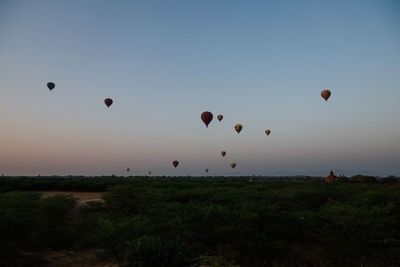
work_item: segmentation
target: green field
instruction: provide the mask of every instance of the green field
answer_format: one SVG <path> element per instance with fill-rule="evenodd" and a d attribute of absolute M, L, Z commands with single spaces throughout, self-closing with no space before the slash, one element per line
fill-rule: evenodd
<path fill-rule="evenodd" d="M 116 177 L 86 178 L 82 177 L 68 178 L 44 177 L 0 177 L 0 266 L 23 266 L 46 265 L 45 252 L 51 250 L 98 251 L 97 257 L 120 266 L 349 266 L 400 266 L 400 185 L 397 179 L 366 180 L 361 182 L 345 179 L 337 183 L 327 184 L 316 178 L 256 179 L 251 183 L 245 178 L 159 178 L 137 177 L 128 178 Z M 74 196 L 57 195 L 43 198 L 41 192 L 50 190 L 89 192 L 103 192 L 104 202 L 88 202 L 78 205 Z"/>

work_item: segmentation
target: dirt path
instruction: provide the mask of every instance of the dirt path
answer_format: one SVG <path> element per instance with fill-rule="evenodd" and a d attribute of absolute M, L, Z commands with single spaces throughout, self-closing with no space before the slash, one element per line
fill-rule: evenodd
<path fill-rule="evenodd" d="M 118 267 L 118 264 L 104 259 L 100 256 L 104 251 L 100 249 L 95 250 L 74 251 L 70 250 L 46 251 L 38 253 L 39 252 L 30 252 L 26 251 L 21 253 L 19 259 L 15 261 L 15 265 L 7 265 L 10 266 L 25 266 L 62 267 L 68 267 L 72 266 L 77 267 L 90 267 L 94 266 L 99 267 Z"/>
<path fill-rule="evenodd" d="M 42 197 L 48 197 L 58 195 L 71 195 L 78 199 L 78 203 L 80 204 L 84 204 L 91 201 L 104 202 L 103 198 L 102 200 L 102 194 L 105 192 L 78 192 L 60 191 L 46 191 L 42 192 Z"/>
<path fill-rule="evenodd" d="M 47 254 L 45 258 L 48 264 L 43 266 L 52 266 L 65 267 L 69 266 L 84 267 L 94 266 L 109 267 L 115 267 L 119 265 L 105 262 L 97 257 L 97 251 L 86 251 L 82 252 L 70 251 L 59 251 L 57 252 L 52 252 Z"/>

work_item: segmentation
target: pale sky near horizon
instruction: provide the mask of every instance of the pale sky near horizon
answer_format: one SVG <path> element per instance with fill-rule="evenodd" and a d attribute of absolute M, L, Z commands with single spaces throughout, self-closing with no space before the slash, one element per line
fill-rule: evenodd
<path fill-rule="evenodd" d="M 210 168 L 208 175 L 261 175 L 298 174 L 319 175 L 332 169 L 344 172 L 370 171 L 380 175 L 400 175 L 400 7 L 399 1 L 101 1 L 0 0 L 0 173 L 7 175 L 60 175 L 77 174 L 90 175 L 125 174 L 128 166 L 133 174 L 144 174 L 151 168 L 153 175 L 204 175 L 204 168 Z M 221 123 L 216 117 L 207 129 L 199 118 L 203 110 L 225 115 Z M 327 103 L 321 98 L 320 91 L 328 88 L 333 92 Z M 232 129 L 235 123 L 242 123 L 244 128 L 239 135 Z M 108 110 L 102 101 L 109 96 L 115 101 Z M 47 81 L 54 81 L 57 87 L 50 93 L 46 86 Z M 180 166 L 175 170 L 170 163 L 179 159 Z M 231 161 L 238 162 L 234 171 L 228 166 Z M 227 150 L 227 158 L 220 157 L 220 150 Z M 266 128 L 271 129 L 270 137 L 264 134 Z"/>

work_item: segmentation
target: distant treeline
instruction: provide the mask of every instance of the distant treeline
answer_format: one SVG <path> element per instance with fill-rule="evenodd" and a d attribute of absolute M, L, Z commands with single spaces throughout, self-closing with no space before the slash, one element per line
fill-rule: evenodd
<path fill-rule="evenodd" d="M 263 177 L 259 176 L 211 177 L 180 177 L 163 176 L 159 177 L 137 176 L 122 177 L 114 176 L 89 177 L 85 176 L 71 176 L 67 177 L 53 176 L 17 177 L 4 176 L 0 178 L 0 192 L 15 191 L 45 191 L 52 190 L 69 191 L 92 192 L 102 192 L 116 185 L 137 185 L 146 184 L 150 182 L 158 184 L 162 187 L 165 182 L 172 183 L 176 183 L 180 184 L 180 181 L 185 181 L 185 184 L 214 181 L 221 182 L 228 180 L 232 183 L 242 183 L 252 178 L 259 183 L 262 182 L 274 182 L 279 181 L 303 183 L 313 182 L 314 183 L 323 183 L 322 177 L 299 176 L 291 177 Z M 373 183 L 394 184 L 400 182 L 400 178 L 394 177 L 378 178 L 371 176 L 356 175 L 350 178 L 344 177 L 338 177 L 336 183 L 351 183 L 360 182 Z"/>

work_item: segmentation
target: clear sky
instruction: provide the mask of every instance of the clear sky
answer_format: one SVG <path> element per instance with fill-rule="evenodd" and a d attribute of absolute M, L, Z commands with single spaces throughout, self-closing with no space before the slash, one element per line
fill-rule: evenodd
<path fill-rule="evenodd" d="M 367 170 L 379 175 L 400 174 L 400 2 L 383 0 L 369 1 L 113 1 L 88 0 L 84 1 L 36 1 L 0 0 L 0 173 L 7 175 L 54 175 L 80 174 L 89 175 L 126 174 L 125 169 L 130 166 L 132 174 L 144 174 L 150 168 L 154 175 L 203 175 L 205 167 L 210 169 L 209 175 L 327 174 L 330 169 L 347 172 Z M 223 121 L 213 120 L 207 129 L 199 116 L 204 111 L 225 115 Z M 327 103 L 321 98 L 320 92 L 329 88 L 333 94 Z M 242 123 L 244 128 L 239 135 L 232 129 L 235 123 Z M 50 93 L 46 86 L 47 81 L 54 81 L 57 87 Z M 115 102 L 108 110 L 103 102 L 107 96 Z M 170 163 L 179 159 L 180 166 L 175 170 Z M 231 161 L 238 162 L 234 171 L 228 166 Z M 220 156 L 220 150 L 227 150 L 226 159 Z M 264 134 L 266 128 L 271 129 L 270 137 Z"/>

